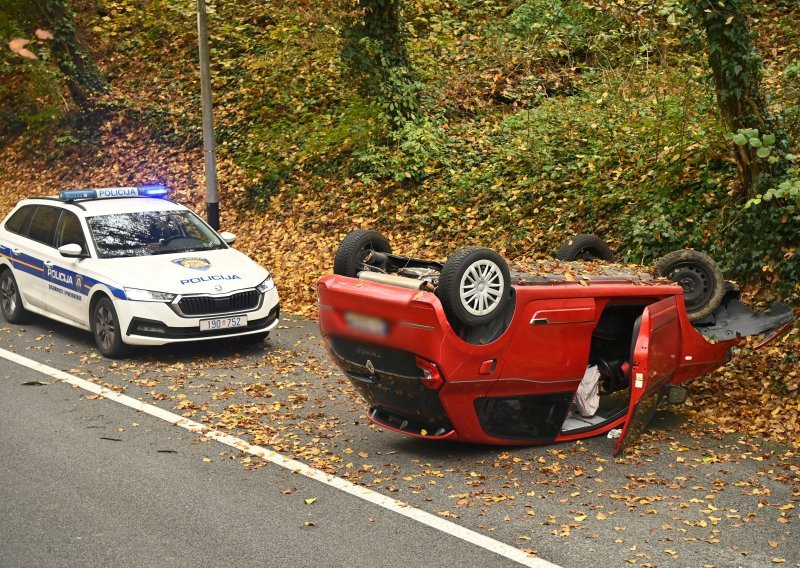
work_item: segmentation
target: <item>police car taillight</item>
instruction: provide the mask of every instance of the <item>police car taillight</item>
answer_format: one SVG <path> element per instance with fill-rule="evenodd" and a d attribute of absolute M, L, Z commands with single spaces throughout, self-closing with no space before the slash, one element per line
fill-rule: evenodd
<path fill-rule="evenodd" d="M 164 197 L 167 193 L 167 188 L 163 185 L 146 185 L 137 187 L 116 187 L 89 189 L 71 190 L 64 190 L 59 193 L 59 199 L 63 201 L 128 197 Z"/>

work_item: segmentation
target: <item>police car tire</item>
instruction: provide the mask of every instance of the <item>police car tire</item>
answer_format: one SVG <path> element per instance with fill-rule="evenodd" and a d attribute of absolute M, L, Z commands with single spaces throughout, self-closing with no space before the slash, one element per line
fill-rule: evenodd
<path fill-rule="evenodd" d="M 27 319 L 29 312 L 24 308 L 17 283 L 10 269 L 6 268 L 0 272 L 0 308 L 4 317 L 9 323 L 16 324 L 24 323 Z"/>
<path fill-rule="evenodd" d="M 98 349 L 103 356 L 110 358 L 119 358 L 125 356 L 128 352 L 128 347 L 122 340 L 122 332 L 120 327 L 119 320 L 111 300 L 106 297 L 101 297 L 93 306 L 91 312 L 91 327 L 95 340 Z"/>

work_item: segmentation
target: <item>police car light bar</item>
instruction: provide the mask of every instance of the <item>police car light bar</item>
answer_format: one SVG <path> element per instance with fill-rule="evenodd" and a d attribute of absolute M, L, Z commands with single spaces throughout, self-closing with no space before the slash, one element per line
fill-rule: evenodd
<path fill-rule="evenodd" d="M 59 193 L 59 200 L 66 201 L 127 197 L 164 197 L 167 193 L 167 188 L 163 185 L 146 185 L 138 187 L 115 187 L 91 189 L 71 190 L 64 190 Z"/>

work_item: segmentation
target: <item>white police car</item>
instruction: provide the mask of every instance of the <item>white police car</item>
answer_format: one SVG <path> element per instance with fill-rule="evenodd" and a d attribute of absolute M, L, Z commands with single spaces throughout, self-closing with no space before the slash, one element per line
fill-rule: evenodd
<path fill-rule="evenodd" d="M 22 323 L 28 310 L 92 332 L 100 352 L 107 357 L 123 356 L 127 345 L 158 345 L 172 342 L 236 336 L 263 338 L 279 323 L 279 296 L 268 271 L 229 246 L 236 238 L 229 233 L 218 234 L 188 208 L 162 198 L 167 193 L 165 186 L 145 186 L 62 191 L 58 198 L 37 198 L 20 201 L 0 226 L 0 308 L 7 322 Z"/>

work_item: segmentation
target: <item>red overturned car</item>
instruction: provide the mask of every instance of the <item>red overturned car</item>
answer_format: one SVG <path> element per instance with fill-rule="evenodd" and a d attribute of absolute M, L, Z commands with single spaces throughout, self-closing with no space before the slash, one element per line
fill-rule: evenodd
<path fill-rule="evenodd" d="M 346 235 L 335 257 L 334 274 L 323 277 L 318 283 L 319 323 L 328 351 L 369 405 L 369 419 L 384 428 L 419 437 L 504 445 L 541 444 L 568 441 L 622 429 L 616 453 L 641 433 L 662 399 L 679 404 L 685 397 L 684 382 L 713 371 L 731 359 L 731 349 L 746 335 L 772 334 L 762 344 L 775 337 L 795 319 L 788 304 L 775 304 L 766 312 L 754 312 L 742 303 L 738 289 L 724 280 L 716 264 L 704 254 L 690 250 L 677 251 L 660 259 L 654 269 L 655 276 L 604 263 L 547 263 L 533 271 L 512 271 L 496 251 L 479 247 L 462 248 L 443 263 L 393 254 L 388 240 L 378 232 L 361 229 Z M 606 243 L 594 235 L 579 235 L 566 243 L 555 257 L 560 260 L 613 260 Z"/>

